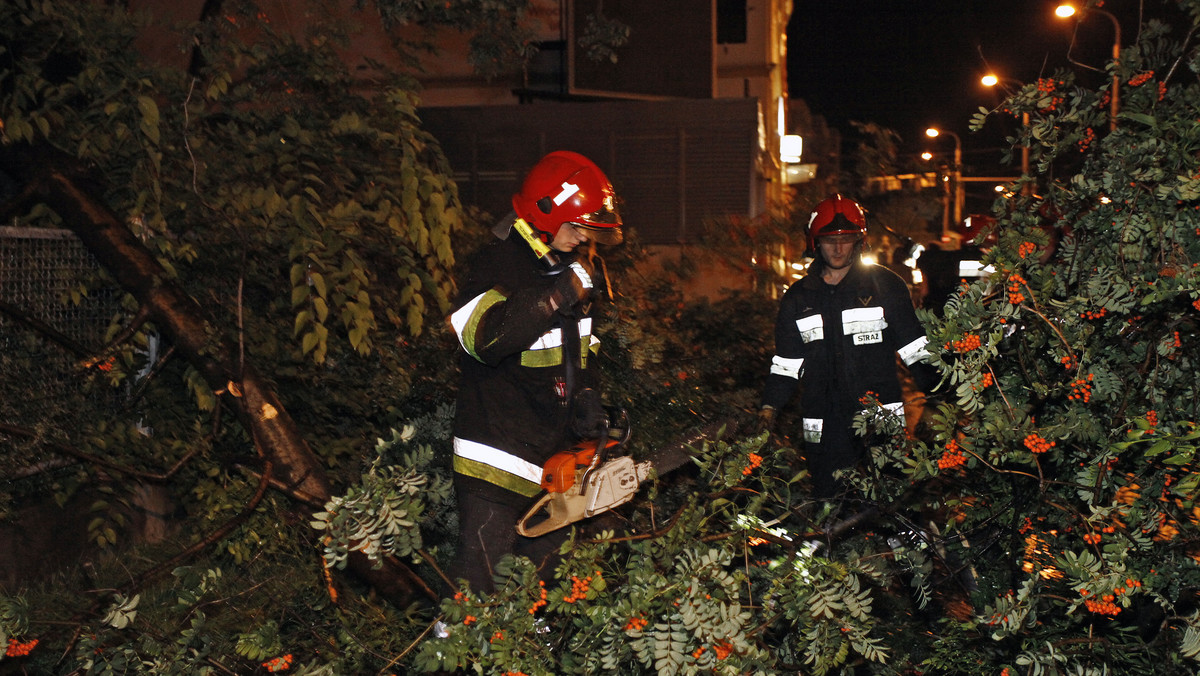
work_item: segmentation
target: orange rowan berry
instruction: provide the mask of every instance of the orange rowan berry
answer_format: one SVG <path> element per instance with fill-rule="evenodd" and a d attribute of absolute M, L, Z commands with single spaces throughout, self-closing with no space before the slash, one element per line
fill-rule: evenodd
<path fill-rule="evenodd" d="M 714 653 L 715 653 L 718 660 L 724 660 L 730 655 L 733 649 L 732 645 L 727 642 L 723 642 L 713 646 Z"/>
<path fill-rule="evenodd" d="M 33 639 L 27 642 L 22 642 L 14 638 L 9 638 L 7 647 L 5 653 L 5 657 L 22 657 L 28 655 L 38 643 L 39 639 Z"/>
<path fill-rule="evenodd" d="M 1056 445 L 1056 442 L 1048 441 L 1035 432 L 1030 434 L 1025 437 L 1023 443 L 1030 451 L 1036 454 L 1044 453 Z"/>

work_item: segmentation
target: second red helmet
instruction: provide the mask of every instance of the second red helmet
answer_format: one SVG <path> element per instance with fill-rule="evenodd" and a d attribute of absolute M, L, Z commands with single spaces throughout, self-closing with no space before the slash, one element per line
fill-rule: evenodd
<path fill-rule="evenodd" d="M 520 191 L 513 196 L 512 203 L 516 214 L 549 239 L 555 236 L 563 223 L 570 223 L 598 242 L 606 244 L 619 244 L 623 239 L 621 217 L 617 209 L 615 192 L 608 178 L 591 160 L 580 154 L 568 151 L 554 151 L 543 157 L 526 175 Z"/>
<path fill-rule="evenodd" d="M 866 236 L 867 229 L 864 211 L 859 203 L 836 194 L 819 203 L 811 215 L 807 230 L 807 242 L 809 249 L 815 251 L 817 247 L 816 239 L 821 236 L 851 233 L 857 233 L 861 239 Z"/>

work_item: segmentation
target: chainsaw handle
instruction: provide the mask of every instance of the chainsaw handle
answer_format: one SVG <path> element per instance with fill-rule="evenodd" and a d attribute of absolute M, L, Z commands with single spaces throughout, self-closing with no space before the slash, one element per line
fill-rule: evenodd
<path fill-rule="evenodd" d="M 584 518 L 586 498 L 578 493 L 544 493 L 516 524 L 517 533 L 525 537 L 535 538 L 561 528 Z M 530 523 L 544 511 L 546 516 L 543 520 Z"/>

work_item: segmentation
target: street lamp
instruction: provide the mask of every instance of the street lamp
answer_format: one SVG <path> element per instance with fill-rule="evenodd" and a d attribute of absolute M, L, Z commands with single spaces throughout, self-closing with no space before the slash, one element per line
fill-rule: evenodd
<path fill-rule="evenodd" d="M 1108 17 L 1112 22 L 1114 29 L 1114 40 L 1112 48 L 1112 83 L 1110 93 L 1110 131 L 1116 130 L 1117 117 L 1119 110 L 1119 66 L 1121 35 L 1120 23 L 1114 15 L 1097 7 L 1092 7 L 1080 15 L 1080 22 L 1088 12 L 1096 12 Z M 1069 4 L 1061 4 L 1055 10 L 1055 14 L 1061 18 L 1069 18 L 1078 13 L 1075 7 Z"/>
<path fill-rule="evenodd" d="M 956 225 L 961 222 L 964 198 L 962 175 L 962 145 L 960 137 L 953 131 L 943 130 L 933 127 L 926 129 L 926 136 L 935 138 L 944 133 L 953 137 L 955 145 L 953 164 L 951 168 L 954 184 L 953 202 L 954 208 L 954 221 Z M 942 238 L 946 239 L 949 235 L 948 208 L 944 213 Z"/>
<path fill-rule="evenodd" d="M 1021 172 L 1024 177 L 1028 177 L 1030 173 L 1029 158 L 1030 150 L 1028 145 L 1024 143 L 1021 146 Z M 989 88 L 994 87 L 1001 82 L 1000 78 L 993 73 L 988 73 L 981 77 L 981 84 Z M 1027 129 L 1029 126 L 1029 115 L 1028 111 L 1022 111 L 1022 126 Z M 1027 182 L 1022 189 L 1023 194 L 1028 194 L 1031 187 Z M 1014 84 L 1021 84 L 1015 80 L 1006 79 L 1005 82 L 1011 82 Z"/>

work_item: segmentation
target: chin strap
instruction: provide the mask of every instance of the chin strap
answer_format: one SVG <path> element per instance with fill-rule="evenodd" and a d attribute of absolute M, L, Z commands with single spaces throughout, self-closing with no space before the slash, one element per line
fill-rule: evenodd
<path fill-rule="evenodd" d="M 558 257 L 552 249 L 544 242 L 540 238 L 526 221 L 517 217 L 513 224 L 513 228 L 531 248 L 540 261 L 549 269 L 556 267 L 559 263 Z"/>

